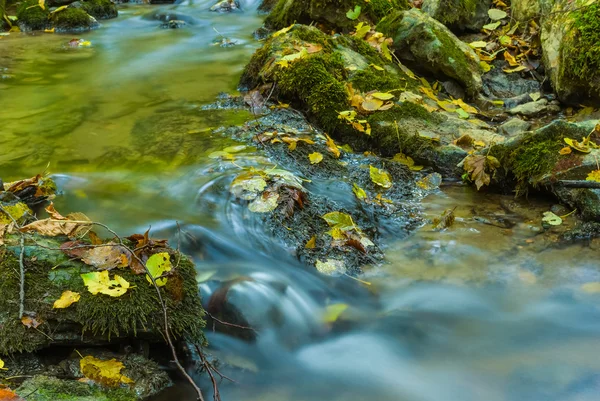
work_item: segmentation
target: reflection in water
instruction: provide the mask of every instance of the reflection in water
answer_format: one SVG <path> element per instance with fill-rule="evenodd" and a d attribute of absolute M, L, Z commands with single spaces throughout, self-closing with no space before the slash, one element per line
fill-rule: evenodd
<path fill-rule="evenodd" d="M 178 242 L 195 259 L 205 301 L 223 282 L 245 277 L 230 288 L 229 299 L 260 333 L 255 344 L 217 333 L 208 332 L 213 353 L 232 368 L 223 370 L 238 381 L 237 385 L 222 383 L 223 400 L 280 400 L 567 401 L 599 400 L 600 362 L 595 353 L 600 341 L 598 297 L 581 291 L 581 284 L 600 280 L 597 258 L 598 244 L 574 245 L 560 250 L 534 221 L 550 205 L 542 201 L 517 208 L 505 206 L 511 199 L 477 194 L 460 187 L 448 188 L 423 202 L 424 215 L 432 217 L 458 204 L 456 226 L 445 232 L 432 232 L 427 226 L 402 242 L 386 238 L 388 263 L 367 269 L 368 288 L 348 278 L 321 278 L 313 269 L 300 265 L 277 240 L 265 233 L 258 219 L 230 199 L 227 186 L 239 167 L 210 160 L 207 155 L 232 143 L 213 129 L 245 120 L 247 114 L 199 110 L 221 91 L 234 91 L 237 77 L 257 44 L 249 34 L 261 23 L 251 2 L 243 14 L 209 14 L 210 0 L 200 0 L 167 7 L 190 16 L 196 22 L 181 30 L 161 30 L 157 22 L 142 18 L 149 6 L 124 6 L 119 19 L 105 23 L 102 29 L 84 35 L 94 46 L 89 49 L 64 49 L 71 36 L 40 34 L 35 37 L 12 35 L 0 41 L 0 63 L 5 77 L 0 82 L 1 109 L 0 120 L 0 176 L 7 180 L 37 173 L 49 164 L 64 195 L 56 199 L 59 211 L 79 210 L 123 233 L 142 232 L 151 224 L 154 235 Z M 325 307 L 338 302 L 350 305 L 334 324 L 323 322 Z M 193 400 L 182 384 L 157 398 L 161 400 Z M 229 49 L 210 45 L 220 37 L 212 27 L 239 44 Z M 238 163 L 265 163 L 253 150 L 246 150 Z M 315 180 L 311 185 L 314 191 L 325 191 L 328 185 Z"/>

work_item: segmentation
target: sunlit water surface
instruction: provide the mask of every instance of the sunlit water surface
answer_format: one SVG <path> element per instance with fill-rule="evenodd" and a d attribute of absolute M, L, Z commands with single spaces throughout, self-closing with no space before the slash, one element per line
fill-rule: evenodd
<path fill-rule="evenodd" d="M 600 397 L 600 313 L 597 296 L 581 290 L 583 284 L 600 281 L 597 242 L 559 248 L 542 235 L 527 213 L 506 216 L 498 196 L 479 195 L 464 187 L 448 187 L 423 201 L 424 216 L 433 217 L 456 205 L 457 222 L 451 230 L 436 233 L 427 225 L 405 241 L 385 238 L 388 263 L 367 268 L 363 279 L 372 283 L 369 287 L 348 278 L 325 278 L 298 264 L 277 241 L 262 230 L 258 219 L 230 200 L 226 186 L 239 167 L 209 159 L 207 155 L 233 143 L 218 132 L 220 127 L 245 121 L 251 116 L 244 112 L 200 110 L 202 105 L 212 102 L 219 92 L 234 92 L 242 69 L 257 45 L 250 32 L 262 24 L 253 4 L 246 4 L 244 12 L 229 14 L 209 13 L 211 2 L 205 0 L 173 6 L 122 6 L 118 19 L 104 22 L 102 28 L 80 36 L 92 42 L 92 47 L 72 49 L 64 45 L 74 36 L 51 34 L 13 34 L 0 40 L 0 177 L 7 181 L 35 174 L 49 167 L 64 194 L 55 201 L 60 211 L 81 211 L 123 233 L 141 232 L 152 226 L 155 235 L 168 237 L 195 258 L 205 300 L 219 283 L 239 277 L 251 278 L 231 287 L 229 298 L 260 331 L 254 344 L 208 331 L 213 353 L 233 368 L 227 372 L 238 384 L 221 383 L 223 400 L 523 401 L 597 401 Z M 159 22 L 142 18 L 143 14 L 163 8 L 192 16 L 194 23 L 181 30 L 159 29 Z M 157 400 L 193 400 L 193 394 L 183 385 L 177 385 Z M 349 306 L 334 324 L 323 322 L 325 306 L 338 303 Z M 552 204 L 542 201 L 525 202 L 523 208 L 538 216 Z M 248 148 L 236 163 L 260 164 L 262 155 Z M 509 229 L 481 222 L 499 216 L 513 219 Z M 226 48 L 213 44 L 225 36 L 237 44 Z M 210 399 L 210 387 L 205 378 L 198 378 Z"/>

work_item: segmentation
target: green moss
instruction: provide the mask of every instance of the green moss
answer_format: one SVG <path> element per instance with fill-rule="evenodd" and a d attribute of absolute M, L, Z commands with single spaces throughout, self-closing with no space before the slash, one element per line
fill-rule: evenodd
<path fill-rule="evenodd" d="M 99 20 L 106 19 L 114 18 L 118 16 L 118 12 L 114 3 L 110 0 L 87 0 L 83 2 L 82 9 L 95 18 Z"/>
<path fill-rule="evenodd" d="M 69 322 L 81 325 L 81 339 L 92 338 L 107 340 L 115 336 L 138 336 L 150 331 L 155 338 L 163 329 L 162 310 L 155 289 L 148 284 L 144 275 L 136 275 L 126 268 L 117 272 L 134 287 L 121 297 L 115 298 L 101 294 L 92 296 L 84 286 L 80 274 L 90 271 L 90 267 L 80 262 L 70 260 L 62 252 L 26 245 L 25 259 L 26 277 L 25 310 L 35 312 L 38 319 L 45 322 Z M 50 341 L 47 336 L 59 335 L 58 326 L 42 325 L 38 331 L 27 329 L 18 318 L 19 292 L 19 263 L 16 255 L 21 250 L 17 245 L 0 251 L 0 293 L 4 295 L 0 299 L 0 354 L 35 350 L 47 345 Z M 170 328 L 174 337 L 203 342 L 203 311 L 198 294 L 195 278 L 195 269 L 190 261 L 182 256 L 175 276 L 168 279 L 171 284 L 161 289 L 168 305 Z M 81 301 L 66 309 L 52 309 L 53 303 L 67 289 L 81 294 Z M 57 248 L 60 243 L 38 238 L 38 242 L 50 248 Z M 171 258 L 176 261 L 179 256 L 173 253 Z"/>
<path fill-rule="evenodd" d="M 452 27 L 457 24 L 469 22 L 473 17 L 476 11 L 477 5 L 479 0 L 440 0 L 440 4 L 436 12 L 432 17 L 436 19 L 448 27 Z"/>
<path fill-rule="evenodd" d="M 364 11 L 369 17 L 372 22 L 377 22 L 386 16 L 391 12 L 395 10 L 408 10 L 411 6 L 407 0 L 371 0 L 363 6 Z"/>
<path fill-rule="evenodd" d="M 0 211 L 0 224 L 10 224 L 13 219 L 20 223 L 24 221 L 24 216 L 33 216 L 33 213 L 26 204 L 20 202 L 13 205 L 3 205 L 4 210 L 12 217 L 12 219 L 4 214 L 4 213 Z"/>
<path fill-rule="evenodd" d="M 66 9 L 55 14 L 52 19 L 53 20 L 53 24 L 58 30 L 69 31 L 76 30 L 80 30 L 90 29 L 92 25 L 91 22 L 90 17 L 84 10 L 70 7 Z"/>
<path fill-rule="evenodd" d="M 350 80 L 354 88 L 359 90 L 362 92 L 366 92 L 374 90 L 382 91 L 386 91 L 402 89 L 407 86 L 407 81 L 392 73 L 385 71 L 379 71 L 373 68 L 366 68 L 365 70 L 361 70 L 354 73 Z"/>
<path fill-rule="evenodd" d="M 37 376 L 26 381 L 17 389 L 17 394 L 21 396 L 26 396 L 28 401 L 53 401 L 57 400 L 66 401 L 136 401 L 138 398 L 134 392 L 126 388 L 122 388 L 106 389 L 73 380 L 63 380 L 56 378 L 41 376 Z"/>
<path fill-rule="evenodd" d="M 591 81 L 600 76 L 600 3 L 595 3 L 573 13 L 575 31 L 571 40 L 566 40 L 563 45 L 563 48 L 565 64 L 564 73 L 578 78 L 585 81 Z"/>
<path fill-rule="evenodd" d="M 38 0 L 27 0 L 20 5 L 17 10 L 17 17 L 19 22 L 24 29 L 37 30 L 42 30 L 46 28 L 48 24 L 48 19 L 49 13 L 47 9 L 42 9 L 38 4 Z"/>

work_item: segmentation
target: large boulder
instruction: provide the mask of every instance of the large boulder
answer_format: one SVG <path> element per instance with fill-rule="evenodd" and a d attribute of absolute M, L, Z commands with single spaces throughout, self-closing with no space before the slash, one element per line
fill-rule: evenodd
<path fill-rule="evenodd" d="M 481 75 L 480 59 L 470 47 L 459 39 L 443 24 L 417 9 L 412 9 L 408 11 L 397 11 L 384 18 L 377 26 L 377 30 L 393 38 L 393 47 L 397 55 L 401 58 L 432 73 L 442 80 L 449 78 L 455 79 L 462 85 L 470 96 L 474 96 L 480 92 L 483 86 Z"/>
<path fill-rule="evenodd" d="M 308 24 L 315 22 L 323 24 L 331 30 L 349 32 L 358 22 L 362 22 L 375 24 L 383 17 L 396 10 L 405 10 L 411 7 L 407 0 L 372 0 L 368 1 L 362 0 L 279 0 L 265 21 L 267 27 L 273 29 L 281 29 L 295 23 Z M 361 8 L 359 16 L 355 19 L 349 19 L 346 12 L 356 10 L 356 6 Z"/>
<path fill-rule="evenodd" d="M 598 44 L 600 40 L 600 3 L 596 2 L 588 5 L 589 1 L 581 0 L 559 0 L 542 20 L 542 30 L 541 39 L 543 51 L 543 59 L 547 74 L 557 95 L 562 102 L 575 105 L 583 103 L 596 104 L 600 101 L 600 48 Z"/>
<path fill-rule="evenodd" d="M 489 19 L 487 12 L 491 4 L 491 0 L 424 0 L 421 9 L 430 16 L 439 21 L 455 32 L 472 31 L 478 32 Z"/>
<path fill-rule="evenodd" d="M 98 20 L 101 20 L 115 18 L 119 15 L 115 4 L 110 0 L 87 0 L 82 2 L 82 6 L 81 8 L 91 16 Z"/>
<path fill-rule="evenodd" d="M 19 28 L 23 31 L 32 31 L 48 29 L 54 29 L 58 32 L 65 33 L 73 33 L 91 30 L 99 26 L 97 20 L 86 12 L 78 3 L 74 3 L 63 9 L 58 10 L 57 12 L 51 13 L 47 7 L 42 8 L 37 0 L 28 0 L 20 4 L 17 10 L 17 15 Z"/>

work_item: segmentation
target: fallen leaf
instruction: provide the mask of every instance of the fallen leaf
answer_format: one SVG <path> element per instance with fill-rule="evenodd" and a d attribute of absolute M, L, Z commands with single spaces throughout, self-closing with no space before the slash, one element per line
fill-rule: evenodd
<path fill-rule="evenodd" d="M 501 22 L 499 20 L 498 22 L 487 24 L 482 27 L 483 29 L 487 30 L 492 31 L 496 29 L 500 26 Z"/>
<path fill-rule="evenodd" d="M 0 360 L 0 370 L 9 370 L 3 366 L 5 366 L 5 362 L 1 359 Z"/>
<path fill-rule="evenodd" d="M 395 96 L 392 94 L 391 93 L 375 92 L 376 93 L 372 93 L 371 96 L 376 99 L 383 100 L 383 101 L 393 99 Z"/>
<path fill-rule="evenodd" d="M 0 388 L 0 400 L 3 401 L 25 401 L 25 399 L 20 397 L 16 393 L 11 390 L 7 388 Z M 1 359 L 0 363 L 2 363 Z"/>
<path fill-rule="evenodd" d="M 275 192 L 269 191 L 265 191 L 264 193 L 256 198 L 248 205 L 248 209 L 252 212 L 257 213 L 267 213 L 272 211 L 276 209 L 279 203 L 279 194 Z"/>
<path fill-rule="evenodd" d="M 81 255 L 81 260 L 88 265 L 95 267 L 101 270 L 110 270 L 110 269 L 127 267 L 129 263 L 127 256 L 129 252 L 124 248 L 119 245 L 109 242 L 109 243 L 99 246 L 86 249 Z"/>
<path fill-rule="evenodd" d="M 326 145 L 329 152 L 333 154 L 335 158 L 339 158 L 341 154 L 337 146 L 333 140 L 329 135 L 325 134 L 326 138 Z"/>
<path fill-rule="evenodd" d="M 539 92 L 533 92 L 535 93 L 530 93 L 529 96 L 534 102 L 540 99 L 541 97 L 541 93 Z"/>
<path fill-rule="evenodd" d="M 470 174 L 471 181 L 474 181 L 478 190 L 484 185 L 489 185 L 491 178 L 489 173 L 493 173 L 500 165 L 499 161 L 494 156 L 476 155 L 468 155 L 464 161 L 464 168 L 466 172 Z"/>
<path fill-rule="evenodd" d="M 432 223 L 433 223 L 433 230 L 440 231 L 446 229 L 450 227 L 454 224 L 455 220 L 455 216 L 454 212 L 457 207 L 445 210 L 439 218 L 435 218 Z"/>
<path fill-rule="evenodd" d="M 354 8 L 354 10 L 351 10 L 347 11 L 346 15 L 348 19 L 353 20 L 354 20 L 358 19 L 361 13 L 362 8 L 358 5 L 357 4 Z"/>
<path fill-rule="evenodd" d="M 338 211 L 334 211 L 336 212 L 331 212 L 324 215 L 322 217 L 328 224 L 330 227 L 338 229 L 342 231 L 352 230 L 358 228 L 353 221 L 352 217 L 348 214 Z"/>
<path fill-rule="evenodd" d="M 273 33 L 272 37 L 277 37 L 288 32 L 289 31 L 294 27 L 294 24 L 291 25 L 278 31 L 274 33 Z"/>
<path fill-rule="evenodd" d="M 23 316 L 21 319 L 22 324 L 27 327 L 30 328 L 34 328 L 34 329 L 40 326 L 42 324 L 38 320 L 33 317 L 29 316 Z"/>
<path fill-rule="evenodd" d="M 312 236 L 309 240 L 305 245 L 305 248 L 308 249 L 314 249 L 316 246 L 316 236 Z"/>
<path fill-rule="evenodd" d="M 109 279 L 109 272 L 105 270 L 101 272 L 94 272 L 83 274 L 81 276 L 89 292 L 95 295 L 99 293 L 111 296 L 112 297 L 119 297 L 126 293 L 130 286 L 129 282 L 128 282 L 120 276 L 115 274 L 113 279 Z"/>
<path fill-rule="evenodd" d="M 320 261 L 322 260 L 317 260 L 315 266 L 318 271 L 323 274 L 330 276 L 336 276 L 344 274 L 345 272 L 344 262 L 340 260 L 332 259 L 328 259 L 324 262 Z"/>
<path fill-rule="evenodd" d="M 581 288 L 582 291 L 587 293 L 592 294 L 600 293 L 600 282 L 589 282 L 582 285 Z"/>
<path fill-rule="evenodd" d="M 567 155 L 572 153 L 572 148 L 569 146 L 567 146 L 563 148 L 559 151 L 560 156 L 561 155 Z"/>
<path fill-rule="evenodd" d="M 160 277 L 166 272 L 170 272 L 173 267 L 170 260 L 170 256 L 167 252 L 163 252 L 152 255 L 146 262 L 146 267 L 148 271 L 154 280 L 157 286 L 162 286 L 166 285 L 167 281 L 167 277 Z M 146 277 L 147 281 L 152 284 L 151 278 L 147 274 Z"/>
<path fill-rule="evenodd" d="M 86 356 L 80 360 L 80 368 L 83 375 L 87 378 L 97 383 L 107 387 L 118 387 L 122 384 L 130 384 L 135 382 L 120 372 L 125 368 L 123 363 L 115 359 L 107 360 L 103 360 L 95 358 L 92 356 Z"/>
<path fill-rule="evenodd" d="M 381 187 L 385 189 L 388 189 L 392 187 L 392 180 L 390 174 L 386 171 L 382 169 L 379 169 L 375 167 L 370 165 L 369 167 L 370 171 L 370 175 L 372 182 Z"/>
<path fill-rule="evenodd" d="M 410 157 L 402 153 L 397 153 L 393 158 L 392 160 L 400 163 L 406 166 L 411 170 L 414 171 L 419 171 L 421 170 L 425 167 L 416 165 L 415 164 L 414 160 Z"/>
<path fill-rule="evenodd" d="M 493 21 L 497 21 L 506 18 L 508 14 L 504 11 L 499 9 L 495 9 L 493 8 L 489 10 L 488 11 L 488 15 Z"/>
<path fill-rule="evenodd" d="M 359 200 L 363 200 L 367 198 L 367 195 L 365 191 L 355 183 L 353 185 L 353 192 L 355 195 Z"/>
<path fill-rule="evenodd" d="M 230 192 L 238 198 L 245 200 L 252 200 L 256 198 L 260 192 L 261 192 L 267 187 L 267 183 L 263 177 L 253 172 L 244 172 L 237 176 L 233 181 L 230 188 Z"/>
<path fill-rule="evenodd" d="M 358 22 L 360 23 L 355 26 L 356 32 L 355 30 L 354 36 L 358 38 L 359 39 L 363 39 L 366 35 L 368 33 L 371 31 L 371 26 L 363 23 L 364 22 Z"/>
<path fill-rule="evenodd" d="M 479 48 L 484 48 L 487 46 L 487 42 L 483 41 L 477 41 L 469 43 L 469 46 L 476 49 Z"/>
<path fill-rule="evenodd" d="M 324 312 L 322 316 L 322 321 L 325 323 L 333 323 L 338 320 L 339 316 L 348 308 L 348 304 L 337 303 L 339 304 L 333 304 L 326 307 Z"/>
<path fill-rule="evenodd" d="M 311 164 L 316 164 L 320 163 L 323 159 L 323 155 L 322 154 L 318 152 L 315 152 L 308 155 Z"/>
<path fill-rule="evenodd" d="M 73 292 L 69 290 L 63 292 L 60 298 L 54 302 L 53 308 L 58 309 L 68 308 L 70 306 L 74 303 L 78 302 L 80 299 L 80 294 L 76 292 Z"/>
<path fill-rule="evenodd" d="M 72 213 L 63 219 L 46 219 L 38 220 L 21 228 L 21 232 L 29 232 L 34 231 L 42 235 L 49 236 L 62 236 L 75 237 L 84 233 L 89 230 L 92 226 L 91 222 L 88 217 L 81 213 Z"/>
<path fill-rule="evenodd" d="M 543 213 L 542 223 L 543 222 L 553 226 L 558 226 L 562 224 L 563 222 L 562 218 L 550 211 L 548 211 Z"/>

